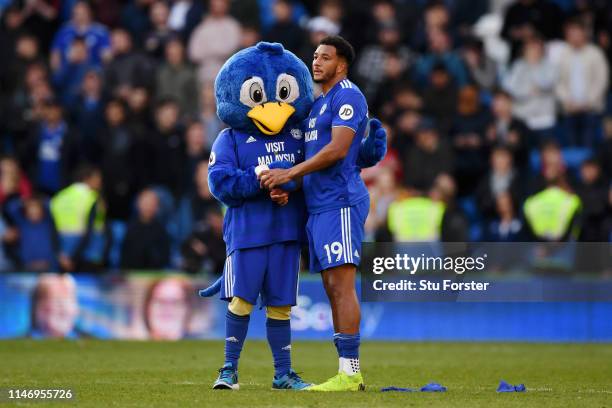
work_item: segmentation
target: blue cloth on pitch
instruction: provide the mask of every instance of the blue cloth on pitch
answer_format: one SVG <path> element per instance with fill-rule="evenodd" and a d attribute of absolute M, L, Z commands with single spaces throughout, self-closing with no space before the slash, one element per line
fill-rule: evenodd
<path fill-rule="evenodd" d="M 233 368 L 237 370 L 240 356 L 247 333 L 250 319 L 250 315 L 242 316 L 237 315 L 228 310 L 226 314 L 226 327 L 225 350 L 225 363 L 231 363 Z"/>
<path fill-rule="evenodd" d="M 312 106 L 309 117 L 305 122 L 305 131 L 306 160 L 314 156 L 323 148 L 330 143 L 333 127 L 346 127 L 352 129 L 355 133 L 347 156 L 330 167 L 305 175 L 303 179 L 303 185 L 308 213 L 314 214 L 355 204 L 368 197 L 368 192 L 360 176 L 360 168 L 357 164 L 361 143 L 366 133 L 368 121 L 367 113 L 368 107 L 364 96 L 356 85 L 346 79 L 340 81 L 325 94 L 318 97 Z"/>
<path fill-rule="evenodd" d="M 279 378 L 286 374 L 288 374 L 291 368 L 291 331 L 290 320 L 281 320 L 268 318 L 266 321 L 266 330 L 268 342 L 273 355 L 275 372 L 275 378 Z"/>
<path fill-rule="evenodd" d="M 497 389 L 497 392 L 525 392 L 526 388 L 524 384 L 513 385 L 508 383 L 503 380 L 501 380 L 499 385 Z"/>
<path fill-rule="evenodd" d="M 335 346 L 336 346 L 339 357 L 345 358 L 358 359 L 359 357 L 360 336 L 359 333 L 353 335 L 349 334 L 335 333 L 333 337 Z"/>
<path fill-rule="evenodd" d="M 432 382 L 427 384 L 419 389 L 397 387 L 393 386 L 386 387 L 381 389 L 381 392 L 397 391 L 398 392 L 418 392 L 416 391 L 425 392 L 447 392 L 447 387 L 440 385 L 442 384 Z"/>
<path fill-rule="evenodd" d="M 420 389 L 421 392 L 446 392 L 447 388 L 437 383 L 431 383 L 427 384 Z"/>

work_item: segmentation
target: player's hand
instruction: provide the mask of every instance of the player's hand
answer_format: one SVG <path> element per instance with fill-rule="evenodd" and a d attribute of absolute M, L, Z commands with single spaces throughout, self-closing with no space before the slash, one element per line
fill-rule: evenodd
<path fill-rule="evenodd" d="M 292 180 L 290 176 L 290 170 L 286 169 L 277 169 L 264 170 L 261 174 L 260 179 L 261 186 L 271 190 L 278 186 L 286 183 Z"/>
<path fill-rule="evenodd" d="M 270 191 L 270 196 L 271 200 L 281 206 L 283 206 L 287 204 L 289 199 L 289 193 L 283 190 L 276 188 Z"/>

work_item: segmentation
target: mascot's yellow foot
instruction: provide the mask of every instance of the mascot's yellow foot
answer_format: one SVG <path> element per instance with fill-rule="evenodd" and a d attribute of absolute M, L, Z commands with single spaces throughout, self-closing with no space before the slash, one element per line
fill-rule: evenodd
<path fill-rule="evenodd" d="M 365 386 L 363 382 L 363 378 L 360 372 L 350 376 L 343 372 L 339 372 L 337 375 L 322 383 L 305 388 L 306 391 L 319 391 L 323 392 L 342 391 L 365 391 Z"/>

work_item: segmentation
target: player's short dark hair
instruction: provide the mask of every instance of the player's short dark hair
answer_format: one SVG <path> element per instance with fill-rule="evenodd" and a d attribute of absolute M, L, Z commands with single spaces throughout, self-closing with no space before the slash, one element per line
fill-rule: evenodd
<path fill-rule="evenodd" d="M 349 66 L 351 65 L 355 58 L 355 53 L 354 49 L 350 43 L 341 36 L 336 35 L 334 36 L 328 36 L 322 39 L 319 45 L 327 45 L 335 47 L 337 55 L 344 58 Z"/>

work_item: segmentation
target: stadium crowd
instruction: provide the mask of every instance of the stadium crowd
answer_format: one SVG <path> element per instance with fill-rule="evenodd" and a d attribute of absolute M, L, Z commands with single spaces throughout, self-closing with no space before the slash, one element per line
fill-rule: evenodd
<path fill-rule="evenodd" d="M 213 80 L 224 61 L 237 50 L 263 40 L 280 42 L 309 64 L 315 47 L 324 36 L 341 34 L 353 44 L 358 54 L 350 75 L 367 97 L 371 115 L 380 118 L 388 131 L 389 151 L 381 164 L 361 172 L 371 194 L 371 210 L 366 226 L 369 241 L 494 241 L 557 240 L 609 241 L 612 222 L 612 95 L 610 88 L 612 52 L 612 9 L 606 0 L 384 0 L 380 1 L 216 0 L 26 0 L 0 0 L 0 203 L 2 207 L 0 269 L 29 271 L 180 268 L 194 273 L 203 269 L 220 273 L 225 256 L 222 234 L 223 212 L 207 187 L 208 151 L 223 125 L 216 116 Z"/>

